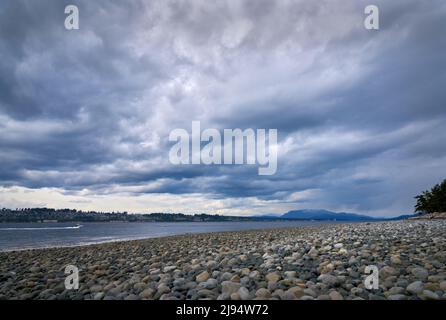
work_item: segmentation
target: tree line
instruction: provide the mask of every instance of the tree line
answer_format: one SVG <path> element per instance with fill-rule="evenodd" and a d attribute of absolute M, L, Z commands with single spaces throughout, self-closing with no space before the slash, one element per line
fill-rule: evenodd
<path fill-rule="evenodd" d="M 420 195 L 414 196 L 417 201 L 415 207 L 416 212 L 422 214 L 440 212 L 446 212 L 446 178 L 442 183 L 437 184 L 429 190 L 423 191 Z"/>

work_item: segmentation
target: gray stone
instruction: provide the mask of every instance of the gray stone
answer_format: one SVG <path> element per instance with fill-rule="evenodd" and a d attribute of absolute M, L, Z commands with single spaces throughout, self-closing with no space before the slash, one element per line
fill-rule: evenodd
<path fill-rule="evenodd" d="M 202 289 L 197 292 L 197 296 L 200 298 L 205 298 L 212 299 L 216 297 L 217 295 L 214 291 L 206 289 Z"/>
<path fill-rule="evenodd" d="M 264 299 L 269 299 L 271 296 L 270 290 L 269 292 L 268 290 L 264 288 L 261 288 L 257 290 L 255 296 L 256 294 L 256 297 Z"/>
<path fill-rule="evenodd" d="M 265 276 L 265 278 L 268 282 L 273 283 L 275 283 L 279 281 L 280 279 L 280 275 L 278 275 L 278 274 L 274 272 L 275 273 L 270 273 Z"/>
<path fill-rule="evenodd" d="M 419 295 L 422 299 L 427 300 L 438 300 L 439 298 L 439 296 L 435 293 L 429 290 L 423 290 L 422 294 Z"/>
<path fill-rule="evenodd" d="M 390 262 L 393 264 L 398 265 L 402 263 L 402 262 L 399 255 L 392 255 L 390 259 Z"/>
<path fill-rule="evenodd" d="M 312 247 L 308 253 L 309 256 L 314 257 L 318 256 L 319 252 L 318 251 L 315 247 Z"/>
<path fill-rule="evenodd" d="M 408 285 L 408 287 L 406 289 L 408 292 L 416 295 L 422 292 L 424 287 L 424 286 L 423 282 L 419 281 L 416 281 Z"/>
<path fill-rule="evenodd" d="M 405 292 L 405 289 L 401 287 L 393 287 L 388 290 L 389 295 L 393 295 L 402 294 Z"/>
<path fill-rule="evenodd" d="M 99 300 L 103 299 L 105 295 L 104 292 L 99 292 L 95 294 L 93 298 L 95 300 Z"/>
<path fill-rule="evenodd" d="M 427 270 L 423 268 L 419 267 L 412 269 L 412 274 L 418 279 L 423 280 L 427 278 L 429 274 Z"/>
<path fill-rule="evenodd" d="M 170 272 L 176 269 L 178 267 L 174 266 L 167 266 L 163 268 L 163 272 L 166 273 Z"/>
<path fill-rule="evenodd" d="M 147 284 L 146 283 L 142 283 L 138 282 L 140 283 L 136 283 L 133 287 L 135 290 L 139 292 L 144 290 L 147 286 Z"/>
<path fill-rule="evenodd" d="M 318 297 L 317 296 L 317 294 L 313 289 L 309 288 L 307 288 L 303 290 L 304 295 L 312 296 L 314 298 Z"/>
<path fill-rule="evenodd" d="M 344 300 L 343 296 L 337 291 L 331 291 L 329 294 L 329 296 L 331 299 L 332 300 Z"/>
<path fill-rule="evenodd" d="M 242 287 L 238 290 L 238 294 L 241 300 L 249 300 L 251 296 L 250 297 L 250 293 L 248 289 L 244 287 Z"/>
<path fill-rule="evenodd" d="M 162 283 L 162 284 L 158 286 L 157 294 L 160 295 L 167 293 L 169 293 L 171 291 L 169 287 L 166 284 Z"/>
<path fill-rule="evenodd" d="M 228 294 L 230 295 L 237 292 L 240 289 L 241 285 L 242 284 L 234 282 L 228 281 L 224 281 L 221 283 L 222 287 L 222 293 Z"/>
<path fill-rule="evenodd" d="M 151 299 L 153 296 L 155 292 L 153 289 L 149 288 L 146 289 L 139 294 L 143 299 Z"/>
<path fill-rule="evenodd" d="M 398 272 L 395 268 L 389 266 L 385 266 L 380 270 L 379 274 L 382 279 L 385 279 L 391 276 L 395 276 L 399 273 Z"/>
<path fill-rule="evenodd" d="M 221 281 L 225 281 L 230 280 L 230 279 L 232 276 L 232 274 L 228 272 L 224 272 L 221 277 Z"/>
<path fill-rule="evenodd" d="M 285 271 L 284 273 L 286 277 L 292 279 L 296 277 L 296 271 Z"/>
<path fill-rule="evenodd" d="M 218 283 L 218 281 L 216 279 L 210 278 L 205 282 L 204 282 L 206 290 L 207 289 L 213 289 L 217 287 Z"/>
<path fill-rule="evenodd" d="M 93 293 L 101 292 L 103 289 L 104 288 L 100 285 L 95 285 L 91 287 L 90 290 Z"/>
<path fill-rule="evenodd" d="M 329 286 L 335 286 L 337 283 L 338 285 L 338 280 L 335 276 L 328 274 L 322 274 L 316 279 L 319 281 Z"/>
<path fill-rule="evenodd" d="M 208 280 L 210 276 L 208 272 L 207 271 L 203 271 L 203 272 L 196 276 L 196 281 L 199 282 L 203 282 Z"/>
<path fill-rule="evenodd" d="M 388 296 L 388 300 L 405 300 L 408 298 L 405 295 L 401 294 L 394 294 L 396 295 L 392 295 Z"/>
<path fill-rule="evenodd" d="M 230 296 L 231 300 L 240 300 L 240 297 L 238 293 L 236 291 L 234 294 L 233 292 Z"/>

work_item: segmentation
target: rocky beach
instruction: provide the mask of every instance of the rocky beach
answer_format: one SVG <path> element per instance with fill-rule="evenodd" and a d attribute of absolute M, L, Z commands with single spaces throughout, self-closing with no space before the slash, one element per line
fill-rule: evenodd
<path fill-rule="evenodd" d="M 0 299 L 92 299 L 96 300 L 199 299 L 221 299 L 242 300 L 263 299 L 300 300 L 370 300 L 386 299 L 393 300 L 446 299 L 446 220 L 431 220 L 427 221 L 403 221 L 326 225 L 315 227 L 272 229 L 185 235 L 143 240 L 127 241 L 77 247 L 42 249 L 0 253 Z M 79 268 L 79 290 L 66 290 L 64 282 L 66 276 L 63 271 L 68 264 Z M 364 282 L 367 275 L 365 268 L 371 264 L 379 269 L 379 289 L 365 289 Z"/>

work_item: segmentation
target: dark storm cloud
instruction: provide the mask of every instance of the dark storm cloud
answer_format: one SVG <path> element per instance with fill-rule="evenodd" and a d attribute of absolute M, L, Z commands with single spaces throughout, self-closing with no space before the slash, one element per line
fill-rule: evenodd
<path fill-rule="evenodd" d="M 203 194 L 203 200 L 253 197 L 259 200 L 333 209 L 349 209 L 382 214 L 409 211 L 413 194 L 444 177 L 446 156 L 445 139 L 446 68 L 445 5 L 443 1 L 375 1 L 381 12 L 381 31 L 367 31 L 363 27 L 365 1 L 126 1 L 74 1 L 80 10 L 80 31 L 66 31 L 63 26 L 65 3 L 58 1 L 2 1 L 0 15 L 0 186 L 57 187 L 72 195 L 86 188 L 90 194 Z M 168 133 L 177 127 L 190 130 L 191 120 L 201 120 L 203 128 L 277 128 L 279 132 L 279 162 L 277 175 L 259 177 L 255 166 L 171 166 L 168 159 Z M 245 205 L 235 200 L 234 207 Z"/>

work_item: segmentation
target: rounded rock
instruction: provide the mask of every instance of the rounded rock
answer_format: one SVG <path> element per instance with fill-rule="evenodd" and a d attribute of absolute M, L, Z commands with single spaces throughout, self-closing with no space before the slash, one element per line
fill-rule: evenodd
<path fill-rule="evenodd" d="M 422 294 L 419 295 L 422 299 L 427 300 L 438 300 L 439 298 L 439 296 L 435 293 L 429 290 L 423 290 Z"/>
<path fill-rule="evenodd" d="M 241 286 L 241 284 L 239 283 L 228 281 L 224 281 L 221 283 L 222 289 L 222 293 L 225 294 L 231 295 L 239 290 Z"/>
<path fill-rule="evenodd" d="M 419 281 L 415 281 L 408 285 L 406 289 L 409 293 L 416 294 L 420 294 L 423 290 L 424 286 L 423 282 Z"/>
<path fill-rule="evenodd" d="M 412 269 L 412 274 L 418 279 L 423 280 L 427 278 L 429 274 L 427 270 L 423 268 L 419 267 Z"/>
<path fill-rule="evenodd" d="M 316 279 L 319 281 L 329 286 L 333 286 L 337 284 L 338 283 L 338 279 L 334 276 L 329 274 L 322 274 Z"/>
<path fill-rule="evenodd" d="M 338 292 L 337 291 L 333 291 L 329 293 L 329 295 L 332 301 L 333 300 L 344 300 L 343 296 Z"/>
<path fill-rule="evenodd" d="M 279 281 L 280 280 L 280 276 L 276 273 L 272 272 L 274 273 L 270 273 L 265 276 L 266 280 L 270 283 L 275 283 Z"/>
<path fill-rule="evenodd" d="M 140 297 L 142 297 L 144 299 L 149 299 L 153 297 L 154 291 L 153 289 L 149 288 L 146 289 L 140 293 Z"/>
<path fill-rule="evenodd" d="M 210 276 L 208 272 L 206 271 L 201 272 L 199 275 L 196 276 L 196 281 L 199 282 L 204 282 L 208 280 Z"/>
<path fill-rule="evenodd" d="M 261 288 L 257 290 L 255 294 L 256 296 L 257 297 L 263 299 L 269 299 L 271 296 L 270 290 L 269 292 L 266 288 Z"/>
<path fill-rule="evenodd" d="M 241 300 L 249 300 L 251 296 L 250 297 L 250 293 L 249 291 L 246 287 L 242 287 L 237 291 L 239 292 L 237 292 Z"/>

